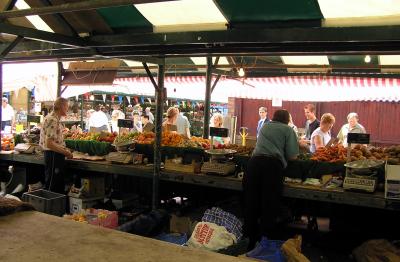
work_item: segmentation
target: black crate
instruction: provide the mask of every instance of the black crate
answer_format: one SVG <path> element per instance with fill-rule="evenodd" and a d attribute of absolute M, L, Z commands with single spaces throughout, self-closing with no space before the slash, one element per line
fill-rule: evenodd
<path fill-rule="evenodd" d="M 61 194 L 41 189 L 42 190 L 37 190 L 32 192 L 28 192 L 24 193 L 22 198 L 26 202 L 30 203 L 37 211 L 57 216 L 61 216 L 65 214 L 66 210 L 66 195 Z"/>

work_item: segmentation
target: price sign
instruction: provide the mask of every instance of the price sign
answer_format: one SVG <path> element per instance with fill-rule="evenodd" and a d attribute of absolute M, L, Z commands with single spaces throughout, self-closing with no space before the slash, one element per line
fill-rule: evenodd
<path fill-rule="evenodd" d="M 133 128 L 133 122 L 132 120 L 122 119 L 118 119 L 118 124 L 117 122 L 118 127 L 125 128 Z"/>
<path fill-rule="evenodd" d="M 39 116 L 32 115 L 28 115 L 27 118 L 27 122 L 40 123 L 40 121 L 41 117 Z"/>
<path fill-rule="evenodd" d="M 347 143 L 350 144 L 350 143 L 365 144 L 369 144 L 370 140 L 370 134 L 360 133 L 348 133 L 347 139 Z"/>
<path fill-rule="evenodd" d="M 226 128 L 220 128 L 210 127 L 210 136 L 224 137 L 228 137 L 228 129 Z"/>

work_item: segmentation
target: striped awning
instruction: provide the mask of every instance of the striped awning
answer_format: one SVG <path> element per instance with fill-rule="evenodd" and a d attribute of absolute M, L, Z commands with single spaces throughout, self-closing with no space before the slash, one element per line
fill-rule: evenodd
<path fill-rule="evenodd" d="M 370 101 L 379 101 L 396 102 L 400 101 L 400 79 L 342 77 L 281 77 L 259 78 L 234 79 L 222 77 L 217 84 L 211 96 L 211 100 L 217 102 L 227 102 L 228 97 L 233 97 L 255 99 L 264 99 L 268 100 L 279 99 L 285 101 Z M 112 92 L 117 92 L 126 94 L 148 96 L 154 96 L 155 93 L 154 88 L 149 78 L 145 77 L 138 77 L 136 78 L 117 78 L 112 86 L 96 87 L 98 86 L 76 87 L 69 87 L 63 96 L 67 97 L 95 91 Z M 206 78 L 202 76 L 194 76 L 192 77 L 165 77 L 165 84 L 168 98 L 203 100 L 205 96 L 205 84 Z"/>

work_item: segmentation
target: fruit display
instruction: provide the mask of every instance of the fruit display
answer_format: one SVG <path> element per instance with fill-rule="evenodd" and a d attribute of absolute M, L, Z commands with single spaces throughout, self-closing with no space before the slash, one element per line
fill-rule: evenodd
<path fill-rule="evenodd" d="M 9 151 L 14 150 L 14 140 L 13 136 L 5 136 L 1 138 L 1 150 L 4 151 Z"/>
<path fill-rule="evenodd" d="M 140 134 L 136 137 L 136 142 L 139 144 L 152 144 L 154 141 L 155 137 L 155 133 L 151 132 L 144 132 Z M 164 134 L 163 135 L 164 137 Z"/>
<path fill-rule="evenodd" d="M 65 139 L 72 140 L 76 140 L 93 141 L 106 142 L 113 143 L 116 136 L 117 136 L 117 132 L 112 133 L 108 132 L 94 133 L 82 132 L 84 133 L 76 132 L 67 132 L 64 136 Z"/>
<path fill-rule="evenodd" d="M 200 146 L 204 149 L 209 149 L 210 147 L 210 140 L 208 139 L 204 139 L 206 138 L 192 136 L 189 140 L 197 144 L 199 148 Z"/>
<path fill-rule="evenodd" d="M 114 141 L 114 145 L 126 144 L 130 142 L 132 142 L 136 139 L 139 134 L 140 133 L 128 133 L 126 134 L 120 134 L 115 137 Z"/>
<path fill-rule="evenodd" d="M 373 160 L 387 160 L 389 164 L 400 164 L 400 146 L 391 146 L 386 148 L 380 147 L 369 147 L 361 145 L 357 145 L 351 149 L 350 160 L 352 161 L 368 159 Z M 347 149 L 340 145 L 330 147 L 326 148 L 319 148 L 310 159 L 312 160 L 328 162 L 345 162 L 347 158 Z"/>
<path fill-rule="evenodd" d="M 174 132 L 163 132 L 162 134 L 161 145 L 163 146 L 180 147 L 180 146 L 183 142 L 184 138 L 181 135 Z"/>
<path fill-rule="evenodd" d="M 254 147 L 248 146 L 243 146 L 235 144 L 228 144 L 227 146 L 226 144 L 224 148 L 234 150 L 236 151 L 236 154 L 249 155 L 251 155 L 254 149 Z"/>

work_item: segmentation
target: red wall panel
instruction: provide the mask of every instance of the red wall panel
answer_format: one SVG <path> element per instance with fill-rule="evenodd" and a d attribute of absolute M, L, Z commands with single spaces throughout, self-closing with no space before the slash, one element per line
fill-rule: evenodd
<path fill-rule="evenodd" d="M 336 117 L 336 122 L 331 132 L 336 136 L 342 125 L 347 123 L 347 115 L 351 112 L 357 112 L 360 118 L 359 122 L 366 128 L 367 132 L 371 134 L 371 139 L 372 143 L 381 144 L 400 144 L 400 103 L 392 102 L 381 102 L 356 101 L 352 102 L 312 102 L 317 107 L 317 116 L 319 120 L 323 113 L 331 113 Z M 256 136 L 256 131 L 257 123 L 259 119 L 258 112 L 259 107 L 264 106 L 268 108 L 268 117 L 272 118 L 274 112 L 278 109 L 285 108 L 291 113 L 294 123 L 297 127 L 304 127 L 305 120 L 303 107 L 310 102 L 297 102 L 283 101 L 282 107 L 272 107 L 272 101 L 268 100 L 246 99 L 236 98 L 233 100 L 235 111 L 233 114 L 238 116 L 238 129 L 242 126 L 248 127 L 251 136 Z"/>

